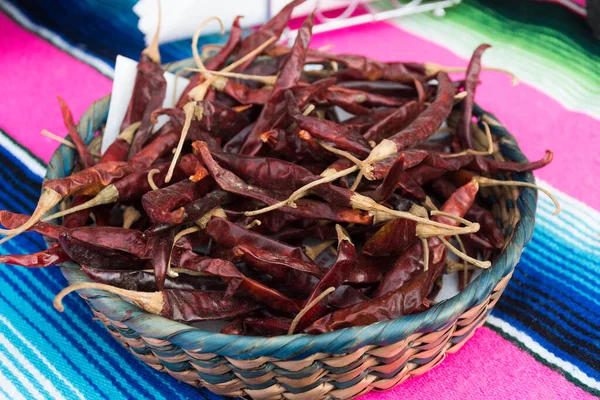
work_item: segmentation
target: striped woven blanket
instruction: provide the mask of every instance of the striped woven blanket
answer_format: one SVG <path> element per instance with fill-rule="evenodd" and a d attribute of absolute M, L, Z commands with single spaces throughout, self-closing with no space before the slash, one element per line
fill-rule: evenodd
<path fill-rule="evenodd" d="M 432 399 L 585 399 L 600 396 L 600 177 L 600 43 L 594 40 L 584 21 L 553 4 L 497 0 L 466 0 L 441 19 L 425 14 L 387 23 L 376 23 L 314 36 L 312 46 L 334 45 L 334 51 L 360 53 L 380 59 L 430 61 L 449 66 L 464 65 L 474 48 L 483 41 L 494 46 L 483 58 L 486 66 L 508 69 L 520 78 L 521 84 L 513 88 L 507 75 L 484 71 L 476 98 L 483 108 L 494 113 L 517 138 L 525 154 L 536 160 L 549 148 L 556 152 L 554 163 L 535 174 L 543 186 L 557 195 L 564 212 L 552 218 L 553 204 L 540 195 L 534 237 L 526 249 L 505 292 L 487 322 L 457 354 L 450 355 L 440 366 L 387 392 L 366 394 L 368 400 L 405 398 Z M 136 59 L 144 44 L 131 9 L 133 1 L 104 1 L 101 8 L 91 0 L 51 2 L 0 0 L 0 86 L 2 90 L 0 121 L 0 208 L 27 214 L 33 210 L 47 162 L 58 144 L 38 134 L 42 128 L 64 134 L 56 97 L 59 93 L 72 106 L 75 116 L 81 115 L 87 106 L 110 91 L 112 70 L 117 53 Z M 75 295 L 66 299 L 68 313 L 58 314 L 52 307 L 53 296 L 67 284 L 57 267 L 32 271 L 3 265 L 0 269 L 0 398 L 111 398 L 219 398 L 207 391 L 194 389 L 142 364 L 112 338 L 100 323 L 94 321 L 88 306 Z M 39 235 L 25 234 L 1 246 L 0 253 L 31 253 L 45 247 Z M 161 46 L 164 62 L 189 56 L 189 40 Z M 373 7 L 384 10 L 392 5 L 384 0 Z"/>

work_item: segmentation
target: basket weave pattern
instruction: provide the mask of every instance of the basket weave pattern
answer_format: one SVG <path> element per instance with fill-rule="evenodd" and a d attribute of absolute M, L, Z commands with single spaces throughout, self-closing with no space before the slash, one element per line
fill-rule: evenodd
<path fill-rule="evenodd" d="M 488 270 L 484 271 L 459 294 L 420 313 L 363 327 L 350 328 L 316 336 L 301 334 L 269 338 L 259 337 L 242 337 L 208 332 L 146 312 L 117 296 L 98 290 L 82 290 L 78 293 L 87 301 L 96 318 L 101 321 L 115 338 L 146 364 L 191 385 L 205 387 L 216 393 L 229 396 L 246 396 L 257 399 L 343 399 L 355 397 L 373 390 L 385 390 L 399 384 L 410 377 L 422 374 L 440 363 L 447 354 L 458 351 L 473 334 L 476 328 L 483 324 L 506 286 L 525 246 L 530 240 L 533 230 L 537 192 L 532 189 L 517 190 L 507 187 L 493 187 L 480 190 L 504 229 L 507 245 Z M 472 114 L 480 120 L 485 119 L 498 141 L 498 150 L 494 158 L 523 162 L 527 161 L 514 139 L 492 115 L 475 106 Z M 78 132 L 89 143 L 106 120 L 110 100 L 108 96 L 93 104 L 79 121 Z M 61 145 L 49 163 L 47 179 L 60 178 L 71 174 L 75 159 L 75 150 Z M 77 264 L 65 263 L 60 268 L 71 284 L 90 281 Z M 534 183 L 532 173 L 511 174 L 510 179 Z M 175 70 L 182 68 L 184 64 L 170 69 Z"/>

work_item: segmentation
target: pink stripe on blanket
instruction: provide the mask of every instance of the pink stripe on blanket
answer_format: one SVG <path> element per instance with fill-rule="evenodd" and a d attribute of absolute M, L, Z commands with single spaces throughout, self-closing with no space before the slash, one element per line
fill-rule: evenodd
<path fill-rule="evenodd" d="M 555 154 L 554 162 L 536 173 L 537 177 L 547 181 L 557 188 L 597 209 L 600 209 L 600 187 L 595 176 L 600 172 L 600 137 L 597 133 L 599 122 L 588 116 L 567 110 L 551 98 L 524 83 L 511 87 L 511 79 L 502 73 L 492 72 L 484 72 L 481 76 L 482 83 L 478 88 L 476 100 L 482 107 L 496 116 L 518 140 L 523 152 L 531 159 L 542 158 L 546 149 L 554 150 Z M 429 61 L 448 66 L 466 66 L 468 61 L 458 57 L 445 48 L 407 33 L 388 23 L 381 22 L 315 35 L 310 46 L 316 48 L 327 45 L 335 46 L 329 51 L 340 53 L 358 53 L 382 60 L 397 61 Z M 508 60 L 506 68 L 510 69 L 510 64 Z M 483 60 L 485 65 L 485 54 Z"/>
<path fill-rule="evenodd" d="M 41 129 L 46 129 L 64 138 L 66 134 L 56 96 L 61 95 L 70 106 L 76 120 L 80 117 L 90 104 L 111 91 L 111 80 L 42 39 L 22 28 L 4 14 L 0 13 L 0 29 L 2 36 L 0 43 L 0 84 L 3 100 L 0 109 L 0 126 L 20 143 L 28 148 L 36 155 L 46 162 L 58 146 L 56 141 L 40 135 Z"/>
<path fill-rule="evenodd" d="M 596 398 L 570 382 L 563 376 L 538 362 L 532 357 L 488 328 L 483 327 L 477 330 L 473 337 L 455 354 L 451 354 L 438 366 L 423 375 L 411 378 L 392 390 L 379 393 L 373 392 L 363 397 L 367 400 L 420 399 L 453 400 L 458 399 L 503 399 L 507 400 L 528 398 L 533 399 L 594 399 Z"/>

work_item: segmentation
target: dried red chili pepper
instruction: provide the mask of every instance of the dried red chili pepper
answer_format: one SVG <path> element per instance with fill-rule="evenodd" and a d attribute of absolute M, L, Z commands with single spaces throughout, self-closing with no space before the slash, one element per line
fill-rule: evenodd
<path fill-rule="evenodd" d="M 297 6 L 303 3 L 306 0 L 294 0 L 285 6 L 280 12 L 254 32 L 242 40 L 239 51 L 237 55 L 237 59 L 242 58 L 255 49 L 261 44 L 273 37 L 277 39 L 280 37 L 287 25 L 293 10 Z M 251 58 L 238 68 L 239 71 L 243 71 L 253 62 L 254 58 Z"/>
<path fill-rule="evenodd" d="M 333 122 L 303 115 L 298 107 L 292 92 L 286 92 L 285 98 L 289 114 L 300 128 L 307 131 L 313 136 L 317 138 L 334 144 L 340 149 L 348 151 L 357 156 L 363 158 L 367 157 L 370 152 L 370 148 L 362 136 L 357 134 L 352 130 L 342 125 L 337 124 Z"/>
<path fill-rule="evenodd" d="M 183 220 L 184 214 L 183 206 L 197 200 L 206 194 L 208 187 L 205 181 L 194 182 L 189 180 L 184 180 L 161 189 L 148 192 L 142 196 L 142 204 L 148 216 L 155 222 L 174 224 L 179 223 Z"/>
<path fill-rule="evenodd" d="M 92 268 L 82 265 L 82 269 L 89 278 L 96 282 L 134 291 L 149 292 L 157 291 L 154 274 L 150 272 L 146 271 L 110 270 L 103 270 Z M 219 278 L 204 276 L 198 276 L 182 273 L 176 278 L 167 277 L 164 284 L 165 289 L 192 290 L 204 291 L 213 290 L 224 290 L 226 285 Z"/>
<path fill-rule="evenodd" d="M 227 298 L 223 292 L 173 289 L 155 292 L 140 292 L 127 290 L 97 283 L 84 283 L 70 286 L 66 288 L 57 295 L 54 301 L 54 307 L 59 311 L 63 312 L 62 297 L 75 290 L 86 289 L 101 289 L 128 299 L 146 311 L 172 320 L 186 322 L 195 322 L 211 320 L 234 318 L 246 314 L 259 308 L 258 304 L 247 298 L 235 297 Z"/>
<path fill-rule="evenodd" d="M 269 100 L 265 103 L 257 120 L 252 130 L 247 137 L 240 151 L 241 154 L 256 155 L 260 151 L 262 144 L 260 138 L 260 134 L 265 131 L 273 128 L 272 123 L 277 104 L 281 102 L 286 91 L 296 86 L 299 80 L 303 69 L 306 52 L 308 48 L 312 34 L 311 32 L 314 19 L 314 13 L 305 20 L 302 26 L 298 31 L 296 39 L 288 57 L 277 79 Z M 288 4 L 290 12 L 296 2 Z M 242 50 L 244 47 L 244 43 L 242 43 Z"/>
<path fill-rule="evenodd" d="M 0 210 L 0 224 L 10 229 L 15 229 L 23 225 L 28 221 L 30 217 L 29 215 L 13 213 L 5 210 Z M 50 223 L 42 222 L 41 221 L 36 223 L 31 227 L 28 230 L 37 232 L 47 238 L 58 239 L 60 234 L 68 230 L 64 227 Z"/>
<path fill-rule="evenodd" d="M 463 144 L 465 148 L 469 149 L 473 148 L 473 140 L 471 131 L 472 115 L 472 111 L 474 102 L 474 98 L 477 86 L 479 83 L 479 74 L 481 70 L 481 58 L 484 51 L 491 47 L 489 44 L 482 44 L 476 48 L 470 60 L 467 68 L 464 89 L 466 93 L 466 97 L 462 101 L 459 121 L 456 130 L 456 135 Z"/>
<path fill-rule="evenodd" d="M 10 264 L 17 265 L 29 268 L 41 268 L 62 263 L 67 261 L 71 261 L 71 259 L 63 249 L 59 247 L 54 247 L 52 248 L 31 254 L 17 255 L 0 255 L 0 264 Z"/>
<path fill-rule="evenodd" d="M 368 141 L 373 141 L 377 143 L 393 134 L 393 133 L 402 131 L 405 128 L 413 121 L 424 108 L 424 107 L 420 102 L 412 101 L 407 103 L 382 119 L 380 119 L 365 132 L 362 136 Z"/>
<path fill-rule="evenodd" d="M 77 131 L 77 126 L 74 121 L 71 111 L 65 101 L 59 96 L 57 96 L 59 103 L 65 126 L 76 148 L 80 161 L 84 168 L 88 168 L 92 166 L 96 163 L 89 149 Z"/>

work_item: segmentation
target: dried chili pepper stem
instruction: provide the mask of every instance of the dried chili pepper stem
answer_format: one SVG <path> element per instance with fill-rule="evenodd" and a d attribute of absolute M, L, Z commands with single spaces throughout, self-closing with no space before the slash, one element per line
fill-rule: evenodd
<path fill-rule="evenodd" d="M 101 205 L 114 203 L 118 201 L 119 193 L 113 184 L 106 187 L 99 192 L 95 197 L 88 201 L 79 205 L 59 212 L 51 215 L 42 219 L 43 222 L 45 222 L 77 212 Z"/>
<path fill-rule="evenodd" d="M 0 244 L 5 242 L 24 232 L 40 221 L 44 214 L 50 210 L 60 202 L 63 196 L 51 188 L 44 188 L 41 195 L 36 208 L 29 219 L 24 224 L 17 228 L 11 229 L 0 229 L 0 234 L 8 235 L 0 240 Z"/>
<path fill-rule="evenodd" d="M 64 312 L 64 308 L 62 301 L 65 296 L 75 291 L 86 289 L 96 289 L 105 291 L 122 297 L 132 301 L 141 308 L 150 313 L 155 314 L 159 314 L 162 310 L 164 306 L 164 301 L 161 292 L 140 292 L 123 289 L 104 284 L 89 282 L 71 285 L 65 288 L 55 296 L 53 303 L 55 309 L 60 312 Z"/>
<path fill-rule="evenodd" d="M 200 227 L 201 229 L 205 229 L 209 221 L 214 217 L 222 218 L 227 220 L 227 216 L 223 208 L 219 207 L 217 207 L 203 215 L 197 222 L 196 220 L 196 225 Z"/>
<path fill-rule="evenodd" d="M 215 20 L 219 23 L 220 27 L 221 34 L 225 34 L 225 29 L 221 19 L 215 16 L 211 16 L 202 22 L 201 24 L 194 33 L 192 38 L 192 42 L 191 46 L 194 60 L 195 60 L 199 72 L 202 72 L 206 79 L 212 78 L 212 75 L 206 72 L 207 70 L 198 52 L 198 41 L 200 36 L 202 32 L 205 27 L 210 21 Z"/>
<path fill-rule="evenodd" d="M 142 121 L 138 121 L 131 124 L 125 129 L 121 132 L 117 138 L 120 139 L 124 140 L 129 144 L 131 144 L 135 133 L 140 126 Z"/>
<path fill-rule="evenodd" d="M 262 83 L 266 85 L 272 86 L 275 84 L 277 77 L 276 75 L 265 76 L 261 75 L 253 75 L 233 72 L 221 71 L 217 71 L 195 68 L 184 68 L 185 71 L 199 72 L 203 72 L 207 75 L 223 76 L 223 77 L 254 81 Z"/>
<path fill-rule="evenodd" d="M 251 52 L 247 54 L 243 57 L 222 69 L 222 72 L 229 72 L 235 69 L 243 63 L 259 54 L 266 48 L 272 44 L 276 39 L 275 37 L 271 37 Z M 208 79 L 201 84 L 192 89 L 188 94 L 189 98 L 196 101 L 202 101 L 205 97 L 209 87 L 217 82 L 217 77 L 212 77 Z M 223 89 L 224 83 L 221 84 L 221 86 L 217 86 L 217 89 Z"/>
<path fill-rule="evenodd" d="M 148 172 L 147 178 L 149 186 L 153 189 L 151 190 L 158 190 L 159 188 L 155 183 L 153 178 L 157 173 L 161 173 L 159 169 L 153 169 Z"/>
<path fill-rule="evenodd" d="M 45 129 L 41 129 L 41 134 L 64 145 L 73 149 L 77 149 L 77 147 L 71 142 Z M 92 156 L 96 157 L 100 157 L 100 154 L 91 152 Z"/>
<path fill-rule="evenodd" d="M 494 151 L 494 147 L 493 140 L 491 135 L 491 131 L 488 124 L 484 121 L 482 121 L 485 131 L 488 144 L 488 149 L 485 151 L 480 151 L 469 149 L 461 152 L 449 154 L 439 154 L 440 157 L 445 158 L 450 158 L 463 156 L 468 155 L 491 155 Z"/>
<path fill-rule="evenodd" d="M 263 223 L 260 220 L 256 219 L 255 219 L 244 227 L 248 230 L 256 226 L 259 226 Z"/>
<path fill-rule="evenodd" d="M 304 315 L 324 298 L 328 295 L 337 289 L 334 287 L 329 287 L 312 301 L 303 308 L 296 316 L 292 322 L 289 329 L 287 334 L 289 335 L 293 334 L 296 327 L 298 323 Z"/>
<path fill-rule="evenodd" d="M 142 54 L 147 55 L 155 64 L 160 64 L 161 60 L 158 41 L 159 37 L 159 33 L 161 25 L 162 20 L 162 16 L 160 0 L 157 0 L 158 12 L 158 19 L 157 28 L 151 42 L 149 46 L 145 48 L 142 52 Z"/>
<path fill-rule="evenodd" d="M 358 166 L 354 166 L 314 181 L 302 187 L 291 194 L 287 199 L 264 208 L 252 211 L 248 211 L 243 214 L 246 216 L 255 216 L 287 206 L 295 207 L 294 200 L 297 200 L 306 194 L 313 187 L 326 183 L 334 181 L 357 170 Z"/>
<path fill-rule="evenodd" d="M 128 229 L 141 217 L 141 213 L 134 207 L 130 206 L 127 206 L 124 211 L 123 214 L 123 223 L 122 227 L 126 229 Z"/>
<path fill-rule="evenodd" d="M 423 266 L 423 271 L 428 271 L 429 265 L 429 249 L 428 242 L 426 238 L 420 238 L 422 244 L 423 250 L 423 262 L 424 268 Z"/>
<path fill-rule="evenodd" d="M 167 270 L 166 273 L 168 277 L 174 278 L 178 276 L 178 273 L 174 271 L 171 267 L 171 263 L 173 252 L 177 242 L 184 236 L 200 231 L 200 227 L 196 226 L 191 227 L 181 231 L 176 234 L 173 240 L 173 245 L 170 252 L 169 259 L 167 266 Z"/>
<path fill-rule="evenodd" d="M 489 268 L 491 265 L 491 261 L 481 261 L 473 258 L 464 253 L 452 245 L 449 241 L 445 239 L 443 235 L 439 235 L 438 238 L 449 250 L 460 258 L 480 268 L 485 269 Z"/>
<path fill-rule="evenodd" d="M 478 182 L 480 186 L 484 187 L 489 186 L 506 186 L 527 187 L 539 190 L 546 194 L 550 198 L 554 204 L 556 209 L 553 215 L 557 215 L 560 213 L 561 209 L 560 203 L 558 201 L 549 191 L 537 185 L 528 182 L 512 181 L 497 180 L 488 178 L 481 176 L 476 176 L 472 178 Z"/>
<path fill-rule="evenodd" d="M 169 183 L 173 175 L 174 170 L 176 166 L 184 144 L 187 134 L 191 125 L 192 120 L 195 116 L 199 121 L 202 117 L 203 107 L 197 106 L 195 102 L 188 102 L 183 108 L 185 115 L 185 120 L 178 145 L 177 145 L 173 159 L 164 180 L 165 183 Z"/>

